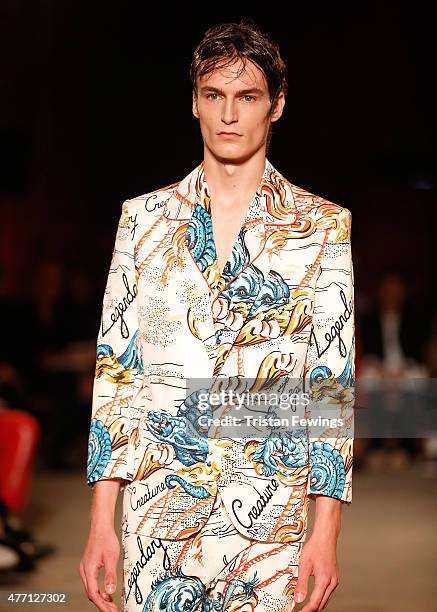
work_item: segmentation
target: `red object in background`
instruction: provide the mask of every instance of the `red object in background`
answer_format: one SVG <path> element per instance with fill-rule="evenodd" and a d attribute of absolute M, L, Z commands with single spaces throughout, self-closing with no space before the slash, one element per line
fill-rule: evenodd
<path fill-rule="evenodd" d="M 21 512 L 27 505 L 36 450 L 41 434 L 40 425 L 34 416 L 25 411 L 10 409 L 0 411 L 0 498 L 5 504 L 9 512 Z"/>

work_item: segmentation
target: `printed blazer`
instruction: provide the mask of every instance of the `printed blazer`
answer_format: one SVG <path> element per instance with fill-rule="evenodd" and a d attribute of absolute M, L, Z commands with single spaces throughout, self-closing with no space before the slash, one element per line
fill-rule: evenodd
<path fill-rule="evenodd" d="M 351 211 L 288 182 L 266 158 L 264 172 L 224 270 L 218 270 L 211 218 L 211 205 L 203 161 L 179 182 L 123 202 L 105 293 L 98 339 L 88 451 L 87 483 L 92 487 L 98 480 L 120 478 L 124 493 L 122 528 L 127 532 L 175 540 L 187 538 L 201 529 L 213 510 L 218 490 L 238 532 L 257 541 L 302 542 L 306 539 L 309 498 L 322 494 L 350 504 L 352 498 L 353 418 L 355 371 L 354 288 L 351 248 Z M 201 388 L 212 390 L 216 384 L 236 390 L 243 386 L 248 392 L 300 388 L 313 402 L 307 403 L 302 414 L 311 416 L 315 402 L 336 408 L 343 424 L 334 430 L 329 426 L 315 435 L 304 428 L 291 431 L 269 427 L 227 435 L 221 426 L 211 433 L 198 416 L 213 413 L 209 403 L 199 399 Z"/>

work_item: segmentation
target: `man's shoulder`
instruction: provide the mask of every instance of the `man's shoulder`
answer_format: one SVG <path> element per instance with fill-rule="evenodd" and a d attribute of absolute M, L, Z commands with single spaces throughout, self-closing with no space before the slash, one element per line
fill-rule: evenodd
<path fill-rule="evenodd" d="M 316 213 L 317 215 L 327 213 L 331 216 L 337 214 L 346 217 L 351 216 L 351 212 L 345 205 L 333 201 L 324 196 L 318 195 L 301 186 L 294 184 L 288 181 L 292 192 L 294 202 L 298 210 L 301 215 Z"/>
<path fill-rule="evenodd" d="M 179 181 L 160 187 L 148 192 L 128 198 L 126 201 L 129 208 L 130 214 L 140 213 L 161 214 L 168 199 L 173 193 L 176 188 L 180 183 Z"/>

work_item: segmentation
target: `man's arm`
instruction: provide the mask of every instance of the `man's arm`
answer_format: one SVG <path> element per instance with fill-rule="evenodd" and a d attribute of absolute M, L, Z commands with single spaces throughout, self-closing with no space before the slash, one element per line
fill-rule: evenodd
<path fill-rule="evenodd" d="M 355 336 L 354 303 L 354 278 L 351 245 L 352 215 L 348 209 L 342 208 L 329 218 L 330 226 L 327 232 L 316 285 L 315 300 L 311 334 L 306 364 L 306 387 L 309 391 L 310 401 L 306 416 L 313 419 L 320 416 L 324 425 L 310 425 L 309 452 L 310 471 L 307 491 L 310 498 L 315 499 L 319 496 L 326 496 L 350 504 L 352 500 L 353 425 L 355 394 Z"/>
<path fill-rule="evenodd" d="M 122 206 L 111 262 L 104 295 L 101 319 L 97 342 L 96 361 L 88 448 L 87 483 L 93 490 L 89 536 L 79 569 L 87 596 L 101 611 L 112 612 L 118 610 L 112 598 L 117 586 L 117 564 L 120 552 L 120 546 L 114 527 L 115 507 L 120 488 L 133 478 L 134 450 L 132 440 L 132 403 L 137 392 L 142 385 L 143 371 L 139 339 L 134 237 L 132 222 L 129 212 L 129 202 L 125 201 Z M 101 568 L 104 568 L 104 588 L 99 588 L 98 577 Z"/>
<path fill-rule="evenodd" d="M 341 513 L 343 504 L 350 504 L 352 499 L 353 428 L 355 376 L 354 276 L 351 247 L 352 215 L 348 209 L 343 208 L 326 217 L 328 223 L 316 286 L 313 321 L 306 363 L 305 386 L 309 391 L 310 401 L 306 414 L 309 419 L 322 418 L 323 426 L 309 424 L 309 473 L 307 495 L 317 503 L 313 530 L 302 551 L 299 569 L 299 577 L 295 592 L 295 601 L 300 602 L 306 599 L 309 575 L 314 575 L 315 579 L 313 593 L 301 612 L 324 608 L 339 582 L 339 575 L 336 557 L 336 545 L 341 526 Z"/>
<path fill-rule="evenodd" d="M 100 479 L 120 479 L 131 480 L 133 476 L 133 447 L 131 439 L 131 406 L 135 396 L 142 384 L 143 373 L 139 338 L 137 302 L 137 288 L 134 245 L 134 235 L 129 210 L 129 200 L 123 203 L 104 295 L 101 319 L 97 342 L 96 359 L 88 449 L 87 484 L 92 487 Z"/>

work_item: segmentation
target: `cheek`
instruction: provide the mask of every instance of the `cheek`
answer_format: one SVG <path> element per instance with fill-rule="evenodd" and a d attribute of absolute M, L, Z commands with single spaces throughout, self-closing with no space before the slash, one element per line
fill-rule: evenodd
<path fill-rule="evenodd" d="M 241 118 L 245 123 L 252 131 L 263 131 L 268 129 L 268 118 L 264 109 L 257 109 L 256 111 L 252 110 L 252 112 L 247 112 L 246 116 Z"/>
<path fill-rule="evenodd" d="M 261 137 L 265 134 L 268 129 L 268 125 L 263 118 L 259 117 L 255 122 L 252 117 L 251 121 L 246 123 L 247 130 L 248 136 L 249 134 L 249 139 L 256 139 Z"/>

